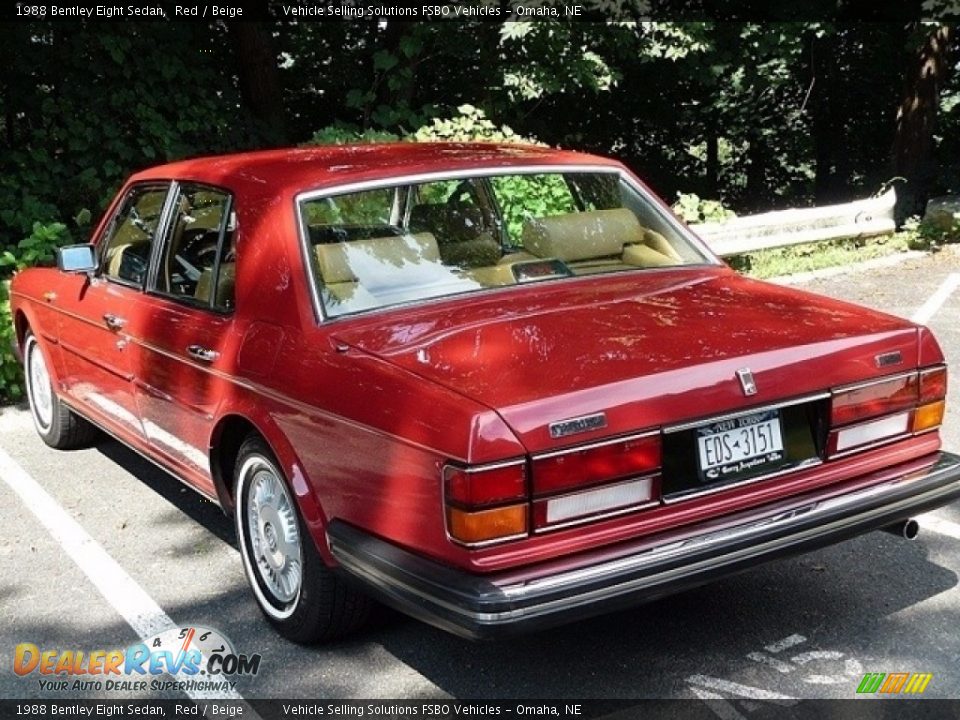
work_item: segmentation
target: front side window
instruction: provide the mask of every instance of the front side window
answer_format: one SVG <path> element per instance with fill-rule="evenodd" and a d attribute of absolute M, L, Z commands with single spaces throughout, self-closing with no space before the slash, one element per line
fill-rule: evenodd
<path fill-rule="evenodd" d="M 151 247 L 158 229 L 168 190 L 166 185 L 146 185 L 132 187 L 125 196 L 110 225 L 102 242 L 101 259 L 102 275 L 110 279 L 143 287 L 149 264 Z"/>
<path fill-rule="evenodd" d="M 576 172 L 519 174 L 436 181 L 396 186 L 303 200 L 299 208 L 309 250 L 309 262 L 326 315 L 334 317 L 387 306 L 497 287 L 602 273 L 634 271 L 713 262 L 692 243 L 681 227 L 617 173 Z"/>

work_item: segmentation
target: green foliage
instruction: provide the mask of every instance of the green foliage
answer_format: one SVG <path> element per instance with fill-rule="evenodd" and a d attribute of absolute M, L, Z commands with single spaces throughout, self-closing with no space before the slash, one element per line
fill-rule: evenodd
<path fill-rule="evenodd" d="M 610 65 L 600 52 L 604 33 L 584 29 L 578 24 L 547 22 L 514 21 L 502 24 L 500 28 L 500 46 L 506 57 L 502 76 L 503 87 L 510 102 L 534 101 L 550 95 L 568 95 L 574 93 L 592 93 L 609 91 L 621 79 L 618 71 Z M 543 58 L 551 58 L 551 63 L 543 62 Z"/>
<path fill-rule="evenodd" d="M 723 222 L 737 216 L 735 213 L 717 200 L 703 199 L 693 193 L 678 193 L 678 201 L 671 207 L 686 223 Z"/>
<path fill-rule="evenodd" d="M 560 176 L 554 175 L 513 176 L 494 178 L 492 182 L 495 194 L 506 224 L 511 243 L 517 247 L 522 246 L 522 229 L 524 221 L 531 217 L 544 217 L 576 211 L 569 189 Z"/>
<path fill-rule="evenodd" d="M 86 237 L 94 215 L 98 216 L 124 179 L 138 168 L 189 155 L 237 148 L 250 141 L 234 84 L 228 70 L 230 44 L 224 41 L 225 27 L 173 25 L 98 25 L 96 33 L 81 23 L 31 22 L 7 28 L 0 49 L 0 63 L 6 70 L 0 89 L 0 252 L 13 250 L 16 239 L 32 232 L 35 222 L 76 222 L 78 237 Z"/>
<path fill-rule="evenodd" d="M 354 126 L 340 123 L 329 126 L 316 131 L 305 145 L 351 144 L 358 143 L 391 142 L 400 141 L 400 136 L 387 131 L 370 129 L 364 130 Z"/>
<path fill-rule="evenodd" d="M 924 250 L 936 249 L 945 244 L 960 242 L 960 213 L 955 213 L 951 215 L 941 214 L 934 217 L 929 217 L 922 220 L 915 216 L 909 218 L 904 222 L 902 230 L 910 239 L 911 247 Z"/>
<path fill-rule="evenodd" d="M 19 401 L 23 395 L 23 382 L 22 369 L 13 354 L 12 346 L 15 336 L 11 315 L 9 293 L 9 281 L 0 281 L 0 403 Z"/>
<path fill-rule="evenodd" d="M 16 271 L 32 266 L 52 263 L 55 256 L 55 249 L 69 240 L 69 234 L 65 225 L 57 222 L 45 224 L 37 222 L 33 225 L 31 234 L 12 247 L 0 251 L 0 403 L 17 401 L 23 396 L 23 383 L 22 370 L 12 352 L 12 343 L 15 337 L 11 313 L 9 294 L 9 277 Z"/>
<path fill-rule="evenodd" d="M 429 124 L 421 127 L 412 134 L 410 139 L 420 142 L 434 142 L 438 141 L 455 142 L 481 141 L 542 144 L 532 139 L 521 137 L 506 125 L 498 126 L 488 119 L 483 110 L 465 103 L 457 108 L 458 115 L 444 119 L 436 118 Z"/>
<path fill-rule="evenodd" d="M 64 224 L 56 222 L 45 224 L 35 221 L 30 235 L 19 242 L 15 247 L 0 251 L 0 276 L 8 275 L 13 271 L 21 270 L 26 267 L 44 264 L 51 264 L 55 256 L 55 249 L 64 244 L 70 237 Z"/>
<path fill-rule="evenodd" d="M 837 267 L 903 252 L 912 248 L 912 236 L 908 233 L 898 233 L 894 235 L 823 242 L 768 250 L 727 258 L 728 263 L 735 269 L 756 278 L 769 278 L 832 267 Z"/>

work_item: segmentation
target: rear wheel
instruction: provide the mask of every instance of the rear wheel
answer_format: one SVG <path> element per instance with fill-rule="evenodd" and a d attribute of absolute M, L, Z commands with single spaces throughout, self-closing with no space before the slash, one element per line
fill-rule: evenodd
<path fill-rule="evenodd" d="M 279 466 L 266 444 L 259 436 L 252 435 L 241 445 L 235 468 L 235 517 L 238 542 L 248 580 L 263 613 L 280 634 L 296 642 L 306 644 L 329 640 L 346 635 L 360 627 L 369 615 L 372 601 L 325 566 L 305 526 Z"/>
<path fill-rule="evenodd" d="M 53 388 L 53 383 L 44 353 L 37 339 L 32 332 L 28 332 L 24 342 L 24 355 L 26 388 L 31 413 L 35 427 L 42 440 L 49 446 L 59 449 L 73 449 L 90 446 L 96 440 L 98 432 L 93 425 L 76 414 L 60 400 Z"/>

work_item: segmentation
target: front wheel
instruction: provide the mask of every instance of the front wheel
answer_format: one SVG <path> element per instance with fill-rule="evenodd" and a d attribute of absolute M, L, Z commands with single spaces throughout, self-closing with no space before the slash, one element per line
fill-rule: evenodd
<path fill-rule="evenodd" d="M 53 388 L 53 383 L 45 355 L 36 337 L 32 332 L 27 332 L 23 347 L 25 381 L 29 405 L 35 428 L 43 441 L 49 446 L 59 449 L 73 449 L 90 446 L 95 441 L 98 433 L 97 429 L 90 423 L 76 414 L 60 400 Z"/>
<path fill-rule="evenodd" d="M 297 506 L 275 459 L 263 440 L 257 436 L 249 436 L 241 446 L 234 471 L 236 508 L 235 515 L 238 542 L 247 577 L 261 610 L 280 634 L 298 643 L 308 644 L 344 636 L 362 625 L 370 613 L 371 601 L 325 566 L 300 516 Z"/>

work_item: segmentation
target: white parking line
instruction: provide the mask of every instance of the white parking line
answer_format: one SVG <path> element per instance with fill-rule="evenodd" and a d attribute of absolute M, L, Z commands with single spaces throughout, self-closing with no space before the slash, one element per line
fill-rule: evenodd
<path fill-rule="evenodd" d="M 0 448 L 0 478 L 10 488 L 89 579 L 103 597 L 124 619 L 141 639 L 149 638 L 163 631 L 179 627 L 148 594 L 21 466 Z M 244 698 L 234 690 L 219 692 L 194 690 L 185 692 L 193 700 L 219 699 L 240 701 Z"/>
<path fill-rule="evenodd" d="M 923 531 L 931 531 L 951 538 L 960 540 L 960 524 L 955 523 L 935 516 L 935 515 L 929 513 L 918 516 L 917 519 Z"/>
<path fill-rule="evenodd" d="M 934 293 L 912 316 L 911 320 L 919 324 L 926 324 L 936 313 L 949 297 L 960 285 L 960 273 L 952 273 L 945 279 Z"/>
<path fill-rule="evenodd" d="M 795 704 L 795 698 L 775 692 L 715 677 L 700 675 L 693 675 L 686 679 L 688 684 L 721 692 L 733 696 L 755 700 L 767 701 L 779 704 Z"/>
<path fill-rule="evenodd" d="M 766 646 L 764 649 L 771 653 L 778 653 L 807 641 L 804 636 L 797 634 L 793 634 L 781 640 Z"/>

